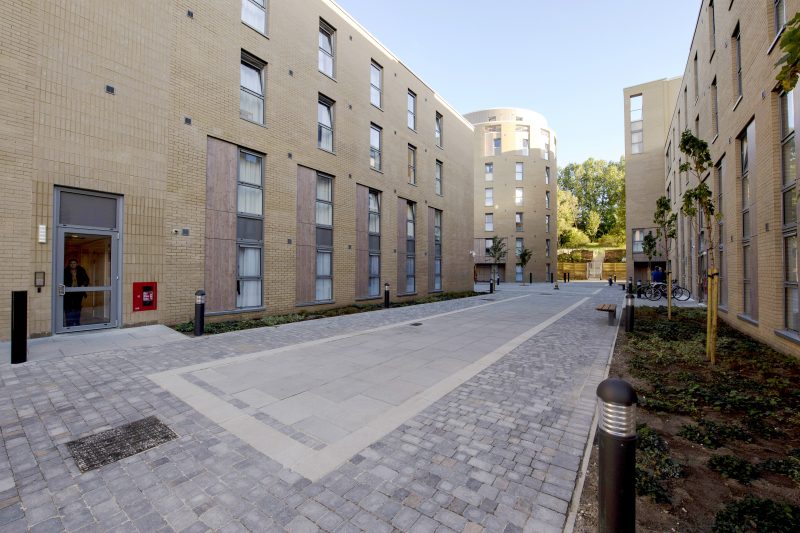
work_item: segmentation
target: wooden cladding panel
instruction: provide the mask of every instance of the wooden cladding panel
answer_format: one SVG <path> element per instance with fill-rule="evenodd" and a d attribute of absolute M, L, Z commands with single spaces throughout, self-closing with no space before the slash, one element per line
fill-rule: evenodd
<path fill-rule="evenodd" d="M 296 302 L 300 304 L 313 302 L 315 298 L 316 254 L 316 222 L 315 213 L 317 172 L 313 170 L 302 166 L 297 166 L 297 227 L 296 260 Z"/>
<path fill-rule="evenodd" d="M 236 283 L 236 193 L 238 148 L 234 145 L 209 137 L 207 143 L 206 204 L 205 272 L 206 310 L 210 312 L 224 311 L 235 309 Z"/>

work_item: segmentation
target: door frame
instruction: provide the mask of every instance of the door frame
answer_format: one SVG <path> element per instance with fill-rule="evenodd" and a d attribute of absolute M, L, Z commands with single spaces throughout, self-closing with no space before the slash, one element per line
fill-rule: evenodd
<path fill-rule="evenodd" d="M 103 329 L 120 328 L 122 324 L 123 235 L 124 205 L 124 197 L 119 195 L 88 190 L 55 186 L 53 197 L 52 266 L 51 324 L 52 334 L 67 334 L 75 332 Z M 63 261 L 64 257 L 63 236 L 66 232 L 101 235 L 110 235 L 112 240 L 111 261 L 111 321 L 106 324 L 96 324 L 71 327 L 66 331 L 63 323 L 63 311 L 59 306 L 59 281 L 63 275 Z M 60 196 L 62 192 L 114 199 L 117 203 L 115 228 L 102 228 L 60 224 Z"/>

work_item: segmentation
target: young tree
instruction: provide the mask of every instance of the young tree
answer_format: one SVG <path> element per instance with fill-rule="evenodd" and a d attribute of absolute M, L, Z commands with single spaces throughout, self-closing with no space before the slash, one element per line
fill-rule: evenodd
<path fill-rule="evenodd" d="M 676 238 L 677 232 L 677 213 L 672 212 L 670 201 L 666 196 L 662 196 L 657 201 L 653 221 L 657 225 L 656 239 L 663 239 L 663 250 L 666 258 L 667 266 L 666 272 L 667 278 L 667 286 L 668 320 L 671 320 L 672 314 L 672 275 L 670 265 L 670 257 L 671 241 Z"/>
<path fill-rule="evenodd" d="M 642 246 L 643 253 L 648 257 L 648 280 L 651 274 L 652 268 L 651 263 L 653 257 L 659 255 L 657 251 L 657 239 L 653 236 L 652 232 L 648 232 L 648 234 L 644 236 Z"/>
<path fill-rule="evenodd" d="M 493 259 L 492 272 L 492 280 L 497 280 L 497 265 L 505 260 L 507 252 L 505 240 L 496 235 L 492 237 L 492 244 L 487 251 L 488 256 Z"/>
<path fill-rule="evenodd" d="M 787 24 L 780 41 L 780 47 L 784 54 L 776 64 L 783 66 L 776 78 L 785 92 L 789 92 L 796 86 L 800 72 L 800 13 L 797 13 Z"/>
<path fill-rule="evenodd" d="M 588 215 L 586 222 L 586 232 L 590 239 L 594 240 L 600 227 L 601 219 L 600 215 L 595 211 L 591 210 Z"/>
<path fill-rule="evenodd" d="M 718 287 L 718 271 L 715 264 L 715 260 L 714 223 L 720 219 L 720 215 L 716 212 L 713 200 L 713 195 L 710 189 L 702 179 L 703 174 L 711 168 L 712 163 L 707 143 L 693 135 L 691 131 L 687 130 L 681 135 L 680 149 L 687 157 L 687 161 L 681 165 L 680 171 L 693 173 L 700 184 L 684 192 L 681 212 L 687 217 L 691 224 L 700 214 L 706 241 L 708 288 L 707 315 L 707 334 L 706 353 L 711 363 L 715 365 L 716 357 Z"/>
<path fill-rule="evenodd" d="M 588 233 L 587 223 L 590 212 L 595 211 L 600 215 L 599 234 L 603 235 L 610 232 L 615 227 L 625 228 L 624 210 L 625 196 L 625 160 L 621 158 L 619 162 L 599 160 L 590 158 L 582 163 L 572 163 L 563 168 L 559 169 L 558 186 L 560 191 L 569 191 L 577 198 L 577 227 Z"/>
<path fill-rule="evenodd" d="M 574 194 L 567 190 L 558 190 L 557 230 L 559 238 L 559 244 L 564 244 L 567 240 L 570 229 L 574 228 L 576 225 L 578 209 L 578 201 Z"/>
<path fill-rule="evenodd" d="M 526 266 L 529 262 L 532 257 L 532 252 L 530 249 L 523 247 L 517 255 L 518 260 L 518 264 L 520 264 L 522 268 L 523 272 L 523 285 L 525 285 L 524 276 L 524 271 Z"/>

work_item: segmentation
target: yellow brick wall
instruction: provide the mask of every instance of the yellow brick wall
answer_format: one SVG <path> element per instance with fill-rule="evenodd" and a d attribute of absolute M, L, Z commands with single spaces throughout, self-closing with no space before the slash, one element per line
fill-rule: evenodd
<path fill-rule="evenodd" d="M 472 126 L 336 5 L 325 0 L 271 2 L 266 37 L 241 22 L 241 0 L 205 0 L 163 3 L 153 0 L 120 4 L 95 1 L 24 2 L 0 0 L 0 20 L 3 70 L 11 75 L 0 76 L 0 158 L 0 186 L 13 194 L 0 194 L 0 257 L 15 268 L 0 280 L 0 290 L 29 289 L 31 335 L 52 333 L 53 191 L 56 185 L 124 195 L 122 287 L 122 322 L 125 327 L 145 323 L 174 323 L 192 318 L 195 290 L 204 287 L 206 144 L 210 136 L 266 154 L 264 190 L 264 303 L 268 314 L 295 310 L 295 252 L 296 232 L 296 168 L 301 164 L 334 176 L 334 294 L 336 306 L 353 302 L 355 290 L 355 191 L 357 182 L 383 191 L 383 244 L 382 279 L 395 280 L 396 196 L 417 201 L 420 215 L 430 206 L 443 210 L 443 290 L 448 291 L 471 289 Z M 266 125 L 256 125 L 239 118 L 240 57 L 243 50 L 266 62 Z M 336 80 L 317 72 L 317 36 L 320 16 L 336 29 Z M 319 92 L 335 100 L 334 155 L 316 147 L 317 103 Z M 152 280 L 159 283 L 159 310 L 132 313 L 131 283 Z M 427 216 L 418 217 L 418 294 L 427 293 Z M 369 68 L 372 57 L 384 66 L 383 110 L 369 104 Z M 369 169 L 369 122 L 383 126 L 383 173 Z M 418 146 L 418 186 L 406 184 L 406 144 Z M 418 131 L 406 128 L 406 95 L 409 88 L 417 94 Z M 433 194 L 434 160 L 444 162 L 443 197 Z M 444 115 L 444 148 L 434 146 L 434 113 Z M 47 271 L 47 285 L 40 294 L 31 288 L 34 270 Z M 0 339 L 8 336 L 8 305 L 0 305 Z M 35 243 L 37 225 L 48 224 L 48 243 Z M 114 85 L 117 94 L 105 94 L 105 84 Z"/>

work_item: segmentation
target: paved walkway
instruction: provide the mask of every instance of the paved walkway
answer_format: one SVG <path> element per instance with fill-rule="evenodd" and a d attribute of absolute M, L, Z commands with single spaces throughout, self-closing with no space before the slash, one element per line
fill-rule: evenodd
<path fill-rule="evenodd" d="M 5 531 L 163 531 L 394 531 L 561 531 L 594 414 L 594 389 L 603 376 L 616 330 L 594 308 L 598 303 L 621 302 L 622 293 L 598 284 L 575 284 L 556 292 L 548 284 L 503 287 L 493 295 L 170 342 L 160 346 L 126 349 L 0 368 L 0 530 Z M 64 443 L 155 414 L 179 435 L 178 440 L 81 475 Z"/>

